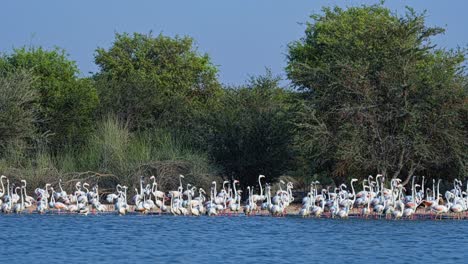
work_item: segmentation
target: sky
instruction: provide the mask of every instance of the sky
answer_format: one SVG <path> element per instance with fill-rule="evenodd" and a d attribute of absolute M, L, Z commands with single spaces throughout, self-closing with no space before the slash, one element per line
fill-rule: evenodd
<path fill-rule="evenodd" d="M 86 0 L 74 1 L 52 0 L 16 0 L 2 2 L 0 20 L 0 52 L 6 53 L 11 52 L 13 48 L 32 45 L 52 48 L 56 46 L 65 49 L 71 59 L 76 61 L 83 77 L 99 70 L 93 61 L 96 47 L 109 48 L 112 44 L 115 33 L 132 32 L 172 35 L 187 35 L 194 38 L 199 52 L 209 54 L 213 62 L 219 69 L 219 78 L 222 83 L 230 85 L 242 85 L 251 76 L 264 74 L 266 68 L 270 68 L 275 75 L 286 78 L 284 71 L 286 64 L 287 44 L 303 37 L 305 27 L 303 23 L 308 21 L 311 14 L 320 12 L 322 6 L 338 5 L 342 7 L 377 3 L 381 1 L 349 0 L 345 1 L 299 0 L 236 0 L 229 1 L 211 0 L 188 1 L 174 0 L 169 1 L 153 0 L 126 1 L 122 0 Z M 468 0 L 434 1 L 420 1 L 387 0 L 384 5 L 392 10 L 401 14 L 405 12 L 405 6 L 410 6 L 419 11 L 427 10 L 427 24 L 431 26 L 440 26 L 446 28 L 446 33 L 434 39 L 434 43 L 443 48 L 468 47 Z"/>

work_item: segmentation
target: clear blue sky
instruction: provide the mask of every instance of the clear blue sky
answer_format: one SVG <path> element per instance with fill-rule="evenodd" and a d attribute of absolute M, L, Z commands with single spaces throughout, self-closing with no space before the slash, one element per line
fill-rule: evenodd
<path fill-rule="evenodd" d="M 288 43 L 303 36 L 304 26 L 298 23 L 307 21 L 310 14 L 320 11 L 323 5 L 334 5 L 347 6 L 374 3 L 379 1 L 370 1 L 276 0 L 234 0 L 230 1 L 212 0 L 185 1 L 175 0 L 168 1 L 150 0 L 128 1 L 118 0 L 83 0 L 79 1 L 47 0 L 36 1 L 13 0 L 2 2 L 0 21 L 0 52 L 10 52 L 12 48 L 30 44 L 47 48 L 58 46 L 65 49 L 73 60 L 76 60 L 83 75 L 98 71 L 93 58 L 96 47 L 109 47 L 113 40 L 114 32 L 136 32 L 147 33 L 151 30 L 156 34 L 161 32 L 167 35 L 188 35 L 195 38 L 199 51 L 208 53 L 220 70 L 219 77 L 222 82 L 228 84 L 242 84 L 250 76 L 265 73 L 265 67 L 271 68 L 274 73 L 284 77 L 285 57 Z M 427 24 L 442 26 L 447 29 L 446 34 L 435 39 L 435 43 L 444 48 L 466 47 L 468 43 L 468 0 L 434 1 L 417 1 L 389 0 L 384 4 L 389 8 L 402 13 L 406 5 L 413 6 L 417 11 L 428 10 Z"/>

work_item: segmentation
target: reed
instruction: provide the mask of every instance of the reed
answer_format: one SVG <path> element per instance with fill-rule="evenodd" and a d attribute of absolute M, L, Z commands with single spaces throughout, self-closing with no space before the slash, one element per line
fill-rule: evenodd
<path fill-rule="evenodd" d="M 188 181 L 202 187 L 209 186 L 210 182 L 215 179 L 217 170 L 210 162 L 207 154 L 193 149 L 188 142 L 183 142 L 183 139 L 175 137 L 169 130 L 159 129 L 139 133 L 130 131 L 122 121 L 112 116 L 108 116 L 98 123 L 95 130 L 90 136 L 85 144 L 79 148 L 67 146 L 57 153 L 53 154 L 45 148 L 37 147 L 30 156 L 21 144 L 12 144 L 6 148 L 6 152 L 0 159 L 0 172 L 16 180 L 26 179 L 32 187 L 43 186 L 46 182 L 56 183 L 60 177 L 66 185 L 72 185 L 77 181 L 85 181 L 97 183 L 105 189 L 112 189 L 118 183 L 130 186 L 138 182 L 139 176 L 146 176 L 155 175 L 162 188 L 174 188 L 178 183 L 178 174 L 184 174 Z"/>

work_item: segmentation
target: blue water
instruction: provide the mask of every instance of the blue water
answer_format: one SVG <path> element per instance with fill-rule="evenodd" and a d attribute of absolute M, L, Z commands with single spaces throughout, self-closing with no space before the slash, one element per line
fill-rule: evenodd
<path fill-rule="evenodd" d="M 347 220 L 321 219 L 304 219 L 296 217 L 275 218 L 267 217 L 181 217 L 150 215 L 129 215 L 125 216 L 109 215 L 0 215 L 0 263 L 198 263 L 410 263 L 465 263 L 468 256 L 468 221 L 445 220 L 439 221 L 408 221 L 351 219 Z"/>

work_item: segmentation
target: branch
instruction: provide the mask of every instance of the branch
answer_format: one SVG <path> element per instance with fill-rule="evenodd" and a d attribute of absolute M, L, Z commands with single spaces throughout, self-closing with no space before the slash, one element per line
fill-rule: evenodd
<path fill-rule="evenodd" d="M 404 161 L 405 149 L 403 149 L 400 156 L 398 165 L 398 169 L 395 172 L 392 178 L 393 179 L 397 178 L 399 175 L 404 165 Z"/>
<path fill-rule="evenodd" d="M 407 178 L 403 181 L 402 185 L 405 186 L 409 181 L 413 175 L 417 168 L 419 168 L 421 161 L 421 159 L 419 159 L 419 161 L 415 164 L 413 160 L 411 163 L 410 170 L 409 170 Z"/>

